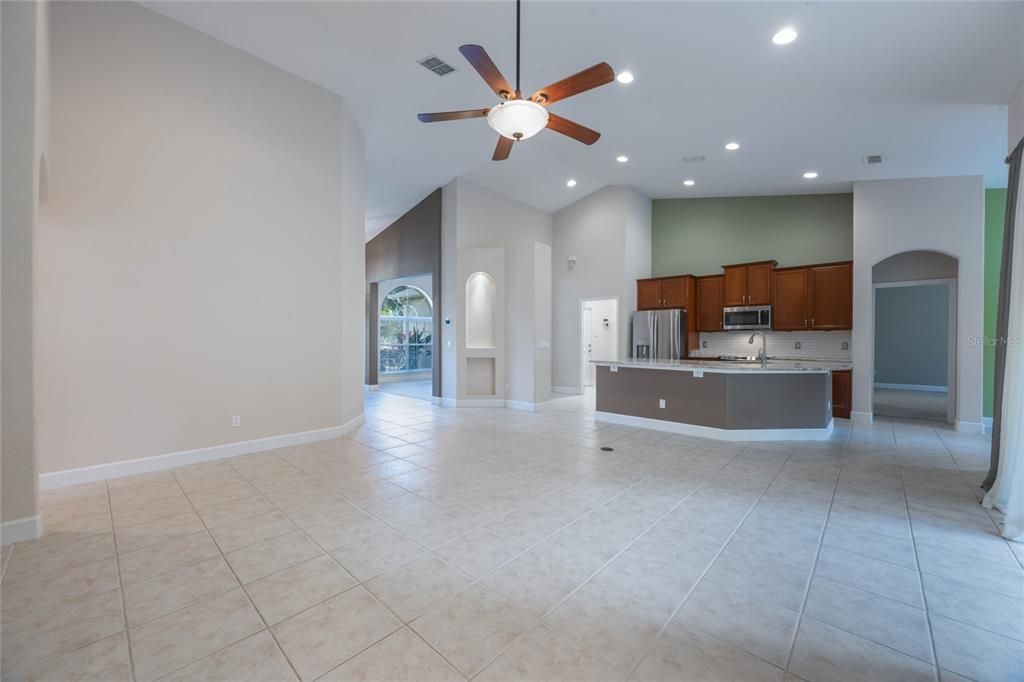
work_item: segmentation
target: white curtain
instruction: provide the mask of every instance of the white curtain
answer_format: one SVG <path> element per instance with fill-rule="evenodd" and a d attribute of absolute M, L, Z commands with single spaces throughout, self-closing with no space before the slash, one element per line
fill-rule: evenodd
<path fill-rule="evenodd" d="M 1001 415 L 999 463 L 997 477 L 982 503 L 988 508 L 997 508 L 1005 514 L 1004 538 L 1024 543 L 1024 173 L 1020 173 L 1015 215 L 1007 338 L 1003 341 L 1006 345 L 1006 357 Z"/>

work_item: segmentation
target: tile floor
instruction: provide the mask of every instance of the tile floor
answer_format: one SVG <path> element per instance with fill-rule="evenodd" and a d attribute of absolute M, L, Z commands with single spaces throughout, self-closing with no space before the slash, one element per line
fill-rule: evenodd
<path fill-rule="evenodd" d="M 947 402 L 947 392 L 930 392 L 914 390 L 875 388 L 873 396 L 873 408 L 876 415 L 882 415 L 895 418 L 925 420 L 941 422 L 946 422 Z"/>
<path fill-rule="evenodd" d="M 42 493 L 48 537 L 3 549 L 2 675 L 4 680 L 401 680 L 896 680 L 1024 681 L 1024 549 L 1001 540 L 995 519 L 977 504 L 977 485 L 987 466 L 988 440 L 915 423 L 889 422 L 841 427 L 826 443 L 730 444 L 596 423 L 585 398 L 561 398 L 546 412 L 445 408 L 378 392 L 368 398 L 366 426 L 347 438 Z"/>

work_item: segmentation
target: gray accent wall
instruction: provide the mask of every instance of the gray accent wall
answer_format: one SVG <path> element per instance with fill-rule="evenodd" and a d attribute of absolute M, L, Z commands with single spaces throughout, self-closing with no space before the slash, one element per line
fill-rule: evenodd
<path fill-rule="evenodd" d="M 875 383 L 933 386 L 948 386 L 949 309 L 949 284 L 943 283 L 933 285 L 882 287 L 875 289 Z"/>
<path fill-rule="evenodd" d="M 378 376 L 379 286 L 379 282 L 430 272 L 432 282 L 431 293 L 441 291 L 441 254 L 442 190 L 437 189 L 366 244 L 366 379 L 366 385 L 378 385 Z M 441 370 L 440 333 L 442 314 L 441 297 L 433 296 L 433 396 L 441 397 Z"/>
<path fill-rule="evenodd" d="M 772 259 L 777 260 L 780 266 L 799 265 L 853 259 L 853 194 L 818 194 L 810 195 L 676 199 L 655 199 L 652 208 L 652 276 L 721 274 L 721 265 Z"/>

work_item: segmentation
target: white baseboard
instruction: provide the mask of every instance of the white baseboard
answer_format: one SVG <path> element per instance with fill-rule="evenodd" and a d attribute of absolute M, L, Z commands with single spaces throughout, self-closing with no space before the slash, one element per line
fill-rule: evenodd
<path fill-rule="evenodd" d="M 992 431 L 993 421 L 993 417 L 982 417 L 982 425 L 984 433 L 989 433 Z"/>
<path fill-rule="evenodd" d="M 955 428 L 958 432 L 982 434 L 984 433 L 984 422 L 971 422 L 956 420 L 955 424 Z"/>
<path fill-rule="evenodd" d="M 575 387 L 561 386 L 551 386 L 551 392 L 557 394 L 578 395 L 582 394 L 580 390 Z"/>
<path fill-rule="evenodd" d="M 830 419 L 828 425 L 822 428 L 792 429 L 724 429 L 606 412 L 596 411 L 596 420 L 617 424 L 727 441 L 806 441 L 827 440 L 833 432 L 834 421 Z"/>
<path fill-rule="evenodd" d="M 103 480 L 174 468 L 187 465 L 318 441 L 338 438 L 354 430 L 364 423 L 365 415 L 361 414 L 351 420 L 339 426 L 262 438 L 195 449 L 42 474 L 39 478 L 39 490 L 48 490 Z"/>
<path fill-rule="evenodd" d="M 505 400 L 505 407 L 510 409 L 534 412 L 546 409 L 550 406 L 550 401 L 547 401 L 535 403 L 524 401 L 519 401 Z"/>
<path fill-rule="evenodd" d="M 477 407 L 498 408 L 505 407 L 506 401 L 501 398 L 462 398 L 454 400 L 454 407 Z"/>
<path fill-rule="evenodd" d="M 851 421 L 857 423 L 873 423 L 873 412 L 865 412 L 851 411 Z"/>
<path fill-rule="evenodd" d="M 364 384 L 364 392 L 378 391 L 379 389 L 379 385 L 377 384 L 372 385 L 368 384 Z"/>
<path fill-rule="evenodd" d="M 874 385 L 875 388 L 900 390 L 910 390 L 928 392 L 935 392 L 944 393 L 948 391 L 948 386 L 942 386 L 925 385 L 909 384 L 887 383 L 880 383 L 876 382 Z"/>
<path fill-rule="evenodd" d="M 0 524 L 0 545 L 6 545 L 36 539 L 43 536 L 43 522 L 41 514 L 33 516 L 6 522 Z"/>

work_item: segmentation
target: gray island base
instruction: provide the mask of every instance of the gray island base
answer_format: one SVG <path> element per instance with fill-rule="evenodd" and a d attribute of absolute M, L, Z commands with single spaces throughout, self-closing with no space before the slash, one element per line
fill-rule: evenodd
<path fill-rule="evenodd" d="M 811 362 L 770 361 L 768 365 L 678 360 L 623 360 L 596 362 L 596 417 L 600 421 L 731 441 L 824 440 L 829 438 L 833 429 L 831 410 L 831 370 L 845 367 Z"/>

